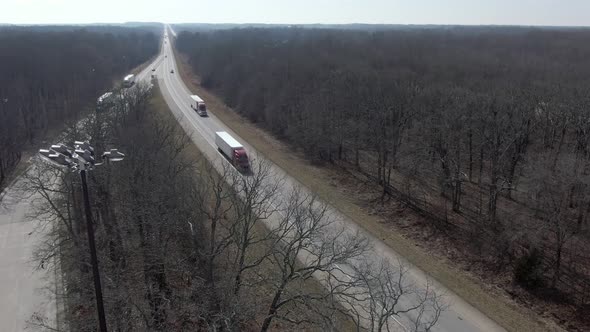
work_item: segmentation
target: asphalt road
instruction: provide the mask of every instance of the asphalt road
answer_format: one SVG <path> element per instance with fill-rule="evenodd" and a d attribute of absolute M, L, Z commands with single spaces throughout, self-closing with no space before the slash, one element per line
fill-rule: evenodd
<path fill-rule="evenodd" d="M 182 126 L 205 156 L 218 167 L 226 160 L 218 153 L 214 141 L 216 131 L 227 131 L 235 138 L 245 146 L 251 158 L 264 158 L 256 150 L 229 128 L 212 113 L 207 117 L 200 117 L 190 108 L 191 93 L 180 78 L 168 37 L 165 35 L 161 53 L 154 61 L 142 74 L 138 75 L 138 79 L 147 79 L 146 72 L 154 68 L 164 99 Z M 431 281 L 431 287 L 434 287 L 439 294 L 445 294 L 445 300 L 450 307 L 442 314 L 437 325 L 433 330 L 438 331 L 458 332 L 463 331 L 504 331 L 504 329 L 475 308 L 435 281 Z M 384 258 L 394 264 L 401 260 L 409 268 L 408 279 L 415 285 L 426 285 L 427 277 L 422 271 L 408 263 L 389 247 L 377 238 L 366 232 L 354 222 L 330 206 L 328 210 L 329 217 L 340 222 L 335 226 L 342 226 L 352 233 L 359 232 L 365 235 L 373 245 L 375 253 L 375 258 Z M 294 186 L 302 187 L 298 181 L 290 177 L 279 167 L 271 163 L 273 171 L 277 176 L 286 179 L 280 193 L 286 198 Z M 392 330 L 407 330 L 411 316 L 402 316 L 391 325 Z M 411 305 L 410 302 L 401 305 Z"/>
<path fill-rule="evenodd" d="M 31 210 L 36 196 L 24 197 L 19 189 L 22 182 L 22 178 L 6 189 L 0 196 L 0 331 L 10 332 L 25 331 L 33 315 L 37 316 L 50 326 L 55 326 L 56 318 L 56 303 L 54 294 L 55 286 L 55 273 L 46 268 L 42 269 L 33 260 L 33 252 L 36 246 L 42 241 L 46 230 L 40 227 L 40 222 L 28 218 L 28 214 Z"/>

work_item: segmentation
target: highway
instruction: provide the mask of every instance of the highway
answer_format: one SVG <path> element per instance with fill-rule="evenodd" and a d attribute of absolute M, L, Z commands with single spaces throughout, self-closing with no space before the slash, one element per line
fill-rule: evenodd
<path fill-rule="evenodd" d="M 145 69 L 137 76 L 138 80 L 148 80 L 152 68 L 156 68 L 155 74 L 165 100 L 171 110 L 182 126 L 205 156 L 218 167 L 222 162 L 226 162 L 217 151 L 214 141 L 215 131 L 226 131 L 243 144 L 252 158 L 264 158 L 261 154 L 210 112 L 209 117 L 200 117 L 190 107 L 191 93 L 180 77 L 171 47 L 170 41 L 163 43 L 160 55 Z M 431 286 L 440 294 L 445 294 L 445 300 L 449 306 L 443 313 L 433 331 L 457 332 L 462 331 L 504 331 L 504 329 L 475 308 L 435 281 L 431 281 Z M 338 224 L 344 227 L 351 233 L 359 232 L 367 237 L 373 246 L 376 258 L 383 258 L 394 264 L 405 260 L 379 239 L 366 232 L 358 225 L 335 209 L 329 206 L 328 211 L 330 219 L 339 220 Z M 285 200 L 292 188 L 302 186 L 298 181 L 287 174 L 279 167 L 271 163 L 272 170 L 276 176 L 286 179 L 280 193 Z M 422 271 L 408 263 L 404 263 L 409 269 L 408 277 L 413 284 L 420 285 L 426 285 L 428 278 Z M 390 326 L 392 330 L 407 331 L 411 317 L 402 317 Z"/>

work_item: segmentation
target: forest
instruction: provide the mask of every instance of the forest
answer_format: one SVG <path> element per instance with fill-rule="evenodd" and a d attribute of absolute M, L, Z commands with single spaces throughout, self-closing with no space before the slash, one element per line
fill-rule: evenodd
<path fill-rule="evenodd" d="M 372 182 L 383 193 L 375 205 L 396 199 L 422 217 L 424 226 L 449 239 L 460 252 L 489 276 L 510 275 L 514 284 L 524 291 L 520 296 L 525 303 L 531 297 L 558 307 L 560 323 L 568 327 L 589 326 L 590 266 L 589 226 L 590 208 L 590 115 L 587 111 L 590 81 L 589 46 L 590 30 L 570 28 L 465 27 L 369 31 L 287 28 L 260 29 L 250 28 L 216 31 L 179 33 L 176 46 L 187 57 L 203 86 L 219 94 L 230 107 L 286 142 L 314 163 L 337 166 L 346 173 Z"/>
<path fill-rule="evenodd" d="M 75 120 L 84 110 L 92 109 L 98 96 L 108 89 L 131 69 L 146 61 L 158 52 L 158 36 L 151 30 L 116 27 L 64 27 L 54 26 L 49 28 L 41 26 L 23 27 L 0 27 L 0 44 L 2 48 L 0 55 L 0 187 L 21 159 L 23 151 L 37 139 L 43 139 L 48 130 L 62 128 L 64 123 Z"/>
<path fill-rule="evenodd" d="M 204 159 L 169 111 L 156 85 L 151 89 L 141 83 L 133 88 L 115 92 L 123 97 L 109 107 L 93 114 L 64 132 L 62 143 L 71 146 L 75 140 L 90 140 L 96 155 L 115 147 L 126 154 L 124 161 L 97 166 L 88 176 L 107 323 L 111 331 L 191 331 L 346 330 L 385 331 L 397 319 L 412 318 L 408 331 L 429 331 L 446 307 L 443 297 L 429 288 L 424 289 L 406 279 L 406 267 L 369 259 L 373 252 L 367 240 L 358 234 L 345 234 L 344 230 L 331 233 L 336 222 L 325 216 L 326 207 L 312 195 L 293 187 L 286 204 L 280 204 L 282 181 L 265 162 L 252 162 L 252 176 L 243 177 L 227 163 L 220 172 Z M 36 262 L 44 262 L 62 278 L 57 296 L 64 310 L 59 313 L 69 329 L 77 331 L 96 331 L 97 320 L 82 202 L 79 173 L 40 161 L 25 174 L 24 194 L 36 193 L 41 198 L 35 203 L 34 215 L 42 227 L 50 230 L 36 252 Z M 342 265 L 351 260 L 362 261 L 343 277 Z M 33 327 L 56 329 L 50 322 L 32 319 Z M 264 221 L 279 214 L 275 228 L 266 229 Z M 302 264 L 298 257 L 309 252 L 317 253 Z M 404 306 L 410 299 L 415 306 Z"/>

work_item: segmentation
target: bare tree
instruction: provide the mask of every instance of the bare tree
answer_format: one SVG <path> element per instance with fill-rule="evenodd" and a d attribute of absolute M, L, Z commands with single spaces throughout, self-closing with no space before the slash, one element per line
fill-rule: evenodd
<path fill-rule="evenodd" d="M 365 253 L 368 247 L 367 240 L 363 237 L 348 233 L 337 225 L 327 214 L 327 206 L 319 202 L 315 196 L 304 194 L 301 189 L 295 188 L 289 196 L 287 205 L 281 210 L 281 219 L 279 224 L 272 232 L 274 241 L 272 254 L 267 257 L 278 271 L 278 277 L 270 283 L 273 294 L 267 313 L 260 330 L 266 332 L 275 318 L 297 324 L 313 321 L 311 315 L 294 317 L 290 308 L 301 306 L 307 308 L 311 312 L 322 314 L 321 306 L 336 295 L 335 291 L 343 291 L 339 288 L 331 288 L 329 292 L 322 291 L 314 292 L 301 287 L 303 282 L 314 277 L 335 275 L 341 272 L 340 264 L 345 264 L 350 260 L 356 258 Z"/>
<path fill-rule="evenodd" d="M 544 166 L 544 171 L 535 175 L 536 185 L 532 188 L 539 207 L 537 213 L 544 222 L 544 228 L 551 236 L 550 246 L 552 255 L 548 256 L 552 273 L 550 286 L 555 288 L 562 274 L 567 247 L 585 228 L 583 224 L 579 222 L 581 213 L 586 209 L 586 203 L 579 204 L 585 201 L 590 180 L 585 170 L 587 162 L 574 153 L 569 153 L 567 161 L 563 156 L 555 169 L 552 159 L 546 158 L 546 154 L 542 154 L 536 162 L 540 166 Z"/>
<path fill-rule="evenodd" d="M 243 175 L 234 170 L 230 180 L 234 193 L 232 200 L 234 220 L 230 221 L 229 231 L 232 235 L 235 246 L 234 278 L 233 293 L 238 295 L 242 286 L 242 276 L 247 270 L 257 267 L 267 256 L 269 252 L 265 252 L 255 257 L 248 257 L 252 247 L 267 240 L 269 235 L 262 232 L 257 232 L 255 228 L 264 226 L 261 223 L 277 211 L 279 204 L 278 193 L 283 183 L 283 179 L 273 173 L 270 162 L 260 158 L 255 158 L 251 163 L 251 175 Z"/>
<path fill-rule="evenodd" d="M 420 287 L 411 283 L 407 279 L 408 268 L 400 261 L 394 266 L 384 260 L 366 261 L 360 264 L 355 270 L 355 275 L 366 292 L 365 296 L 361 301 L 359 307 L 363 309 L 364 318 L 368 323 L 369 331 L 385 331 L 396 330 L 400 328 L 407 330 L 420 331 L 429 331 L 437 322 L 441 313 L 447 308 L 441 296 L 436 294 L 432 288 L 429 281 Z"/>
<path fill-rule="evenodd" d="M 216 278 L 214 275 L 215 269 L 215 262 L 219 255 L 229 246 L 233 243 L 233 233 L 228 229 L 230 220 L 229 213 L 234 209 L 232 197 L 235 193 L 228 182 L 234 171 L 231 165 L 222 162 L 222 169 L 219 174 L 212 163 L 202 162 L 203 171 L 200 173 L 203 180 L 201 184 L 195 190 L 196 195 L 195 200 L 200 202 L 199 207 L 202 213 L 207 219 L 209 235 L 208 240 L 208 250 L 204 254 L 207 261 L 207 281 L 214 286 Z M 196 226 L 191 223 L 191 229 Z M 222 231 L 218 230 L 221 226 Z"/>

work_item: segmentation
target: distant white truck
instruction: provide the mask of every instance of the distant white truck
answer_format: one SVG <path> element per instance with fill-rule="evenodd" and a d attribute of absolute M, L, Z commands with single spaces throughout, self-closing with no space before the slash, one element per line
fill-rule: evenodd
<path fill-rule="evenodd" d="M 125 77 L 123 81 L 123 86 L 128 88 L 129 87 L 133 86 L 133 85 L 135 82 L 135 75 L 131 74 L 130 74 L 126 76 Z"/>
<path fill-rule="evenodd" d="M 106 92 L 97 99 L 97 105 L 102 105 L 110 101 L 110 99 L 113 94 L 112 92 Z"/>
<path fill-rule="evenodd" d="M 250 168 L 250 165 L 247 153 L 244 147 L 236 140 L 232 136 L 226 132 L 215 132 L 215 142 L 217 146 L 219 151 L 230 161 L 235 168 L 242 172 L 248 172 Z"/>
<path fill-rule="evenodd" d="M 96 110 L 97 112 L 103 111 L 110 110 L 115 104 L 117 95 L 114 95 L 113 92 L 106 92 L 97 99 Z"/>
<path fill-rule="evenodd" d="M 195 110 L 196 111 L 198 115 L 203 116 L 203 117 L 208 116 L 207 111 L 206 105 L 203 99 L 196 95 L 191 95 L 191 108 Z"/>

